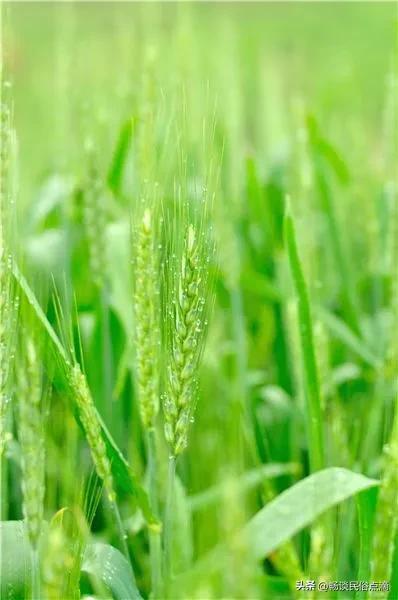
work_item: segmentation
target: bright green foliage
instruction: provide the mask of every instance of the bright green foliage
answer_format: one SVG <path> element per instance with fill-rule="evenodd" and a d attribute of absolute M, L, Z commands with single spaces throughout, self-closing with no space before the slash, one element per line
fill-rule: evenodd
<path fill-rule="evenodd" d="M 255 515 L 244 528 L 241 534 L 246 543 L 246 551 L 248 555 L 259 560 L 269 555 L 304 527 L 314 522 L 323 512 L 350 497 L 377 485 L 378 482 L 347 470 L 338 468 L 330 468 L 318 472 L 302 480 L 281 494 Z M 196 570 L 205 569 L 218 569 L 226 557 L 229 550 L 224 546 L 220 546 L 203 559 L 203 563 L 196 566 Z"/>
<path fill-rule="evenodd" d="M 0 457 L 2 456 L 6 440 L 7 431 L 6 422 L 6 416 L 9 403 L 9 379 L 11 368 L 10 355 L 12 351 L 12 344 L 14 325 L 13 321 L 14 311 L 12 304 L 12 293 L 10 273 L 9 244 L 9 233 L 8 229 L 9 219 L 9 203 L 11 196 L 11 134 L 12 136 L 9 108 L 3 103 L 0 108 L 1 112 L 0 117 Z"/>
<path fill-rule="evenodd" d="M 1 4 L 0 292 L 0 587 L 5 599 L 89 598 L 220 599 L 287 600 L 321 595 L 297 589 L 297 582 L 388 580 L 392 590 L 375 593 L 389 600 L 398 597 L 397 498 L 397 391 L 398 279 L 396 6 L 389 2 L 153 3 L 22 3 Z M 321 592 L 324 598 L 366 600 L 367 591 Z"/>
<path fill-rule="evenodd" d="M 82 572 L 91 574 L 101 579 L 108 589 L 112 591 L 115 600 L 141 600 L 142 598 L 137 588 L 128 562 L 122 554 L 116 549 L 109 545 L 100 543 L 96 543 L 88 547 L 85 552 L 82 565 Z"/>
<path fill-rule="evenodd" d="M 384 465 L 377 505 L 377 509 L 374 530 L 372 564 L 371 574 L 372 580 L 379 581 L 390 581 L 392 573 L 396 534 L 397 534 L 398 514 L 398 416 L 396 413 L 390 439 L 384 450 Z M 383 597 L 382 593 L 379 597 Z"/>
<path fill-rule="evenodd" d="M 25 523 L 22 521 L 2 521 L 0 524 L 0 541 L 2 549 L 0 556 L 0 590 L 1 598 L 8 598 L 11 600 L 17 600 L 26 596 L 28 592 L 31 572 L 31 547 Z M 2 551 L 7 547 L 7 552 Z"/>
<path fill-rule="evenodd" d="M 308 291 L 301 265 L 298 252 L 293 220 L 291 214 L 287 213 L 285 220 L 285 237 L 291 270 L 298 301 L 298 315 L 305 385 L 308 405 L 306 410 L 307 420 L 307 430 L 311 471 L 320 470 L 324 465 L 324 442 L 319 381 L 314 348 L 312 318 Z"/>

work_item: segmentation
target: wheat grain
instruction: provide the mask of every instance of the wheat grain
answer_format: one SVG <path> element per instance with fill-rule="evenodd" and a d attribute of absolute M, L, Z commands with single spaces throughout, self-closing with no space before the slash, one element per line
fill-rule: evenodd
<path fill-rule="evenodd" d="M 102 437 L 101 428 L 93 400 L 88 386 L 87 381 L 78 364 L 76 364 L 71 368 L 69 379 L 71 387 L 74 393 L 79 412 L 79 416 L 83 426 L 90 449 L 92 458 L 96 469 L 97 474 L 103 482 L 109 498 L 111 502 L 115 502 L 115 495 L 110 463 L 106 453 L 105 443 Z"/>
<path fill-rule="evenodd" d="M 110 502 L 114 503 L 116 499 L 114 488 L 110 462 L 107 455 L 105 443 L 102 436 L 101 427 L 90 390 L 88 386 L 86 378 L 82 372 L 77 362 L 70 370 L 69 381 L 72 390 L 74 394 L 79 413 L 80 420 L 83 426 L 90 449 L 94 465 L 98 476 L 102 480 Z"/>
<path fill-rule="evenodd" d="M 43 420 L 41 410 L 41 399 L 42 395 L 41 372 L 35 345 L 31 338 L 27 338 L 24 355 L 25 363 L 20 366 L 18 374 L 18 388 L 19 416 L 18 425 L 21 454 L 23 509 L 24 517 L 26 521 L 29 538 L 33 548 L 36 548 L 40 534 L 43 518 L 43 507 L 45 487 L 44 482 L 45 448 L 44 443 Z"/>
<path fill-rule="evenodd" d="M 171 329 L 171 359 L 167 367 L 167 390 L 164 397 L 165 433 L 166 438 L 174 454 L 178 455 L 186 448 L 189 424 L 193 416 L 196 391 L 196 379 L 198 362 L 203 348 L 205 327 L 204 310 L 205 298 L 202 294 L 205 283 L 203 278 L 202 271 L 199 241 L 194 226 L 190 225 L 187 232 L 177 287 L 174 299 L 174 305 L 171 311 L 172 322 Z"/>
<path fill-rule="evenodd" d="M 152 429 L 159 409 L 159 339 L 160 335 L 159 324 L 159 278 L 154 225 L 151 211 L 147 207 L 136 233 L 137 240 L 134 246 L 134 257 L 133 262 L 135 267 L 134 304 L 135 343 L 136 353 L 136 375 L 137 389 L 142 421 L 145 429 Z"/>

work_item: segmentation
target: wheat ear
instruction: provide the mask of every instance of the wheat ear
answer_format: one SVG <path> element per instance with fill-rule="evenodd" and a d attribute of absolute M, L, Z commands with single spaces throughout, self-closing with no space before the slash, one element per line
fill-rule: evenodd
<path fill-rule="evenodd" d="M 23 501 L 23 512 L 27 527 L 29 538 L 33 548 L 37 548 L 43 520 L 43 508 L 45 487 L 44 483 L 45 477 L 45 453 L 43 423 L 41 404 L 42 391 L 41 372 L 35 345 L 32 339 L 28 338 L 26 342 L 25 353 L 25 364 L 19 369 L 18 378 L 18 399 L 19 411 L 18 430 L 21 449 L 22 485 Z"/>
<path fill-rule="evenodd" d="M 203 343 L 204 324 L 203 317 L 204 299 L 200 293 L 203 283 L 199 261 L 200 255 L 196 233 L 194 227 L 190 225 L 187 232 L 184 250 L 172 314 L 173 318 L 173 332 L 171 342 L 172 350 L 171 361 L 167 367 L 167 391 L 164 398 L 165 435 L 175 457 L 181 453 L 187 446 L 189 424 L 193 414 L 194 408 L 196 381 L 196 372 Z"/>
<path fill-rule="evenodd" d="M 160 314 L 158 246 L 156 242 L 156 229 L 151 208 L 146 208 L 133 233 L 134 296 L 133 294 L 136 387 L 142 421 L 146 435 L 149 484 L 149 495 L 152 509 L 154 514 L 158 513 L 157 470 L 157 457 L 155 423 L 159 408 L 159 380 L 160 362 L 159 358 L 160 336 L 159 320 Z M 152 592 L 155 598 L 159 597 L 161 585 L 161 550 L 159 532 L 150 532 L 149 537 L 151 561 Z"/>
<path fill-rule="evenodd" d="M 134 246 L 134 256 L 133 260 L 135 276 L 134 289 L 134 312 L 136 363 L 136 374 L 137 390 L 142 421 L 144 426 L 147 430 L 153 428 L 155 419 L 159 409 L 159 339 L 160 335 L 159 326 L 159 277 L 157 265 L 157 256 L 154 226 L 150 209 L 146 209 L 136 234 L 136 242 Z"/>
<path fill-rule="evenodd" d="M 70 386 L 74 394 L 79 413 L 80 420 L 83 426 L 90 449 L 93 462 L 98 476 L 103 482 L 106 492 L 111 503 L 115 503 L 116 497 L 111 470 L 111 465 L 107 455 L 105 443 L 102 434 L 101 427 L 98 416 L 90 390 L 85 376 L 82 372 L 79 365 L 77 363 L 70 368 L 69 379 Z"/>

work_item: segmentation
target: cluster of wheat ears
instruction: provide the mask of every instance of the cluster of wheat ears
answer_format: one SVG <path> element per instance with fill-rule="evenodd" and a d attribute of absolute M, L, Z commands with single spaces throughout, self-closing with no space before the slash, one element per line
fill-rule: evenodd
<path fill-rule="evenodd" d="M 128 345 L 134 371 L 135 390 L 146 440 L 148 475 L 148 497 L 142 500 L 147 512 L 153 598 L 170 596 L 172 576 L 172 540 L 176 462 L 188 445 L 190 426 L 194 421 L 200 362 L 204 347 L 213 291 L 210 265 L 214 265 L 216 253 L 209 218 L 211 201 L 206 195 L 195 207 L 181 200 L 180 194 L 168 207 L 153 195 L 139 200 L 132 211 L 130 233 L 131 291 L 130 295 L 134 326 Z M 63 511 L 55 516 L 43 541 L 43 536 L 48 527 L 44 520 L 46 442 L 44 432 L 46 407 L 53 385 L 50 372 L 43 367 L 48 353 L 38 332 L 37 321 L 46 329 L 63 376 L 66 392 L 72 399 L 90 451 L 95 471 L 113 511 L 128 566 L 130 560 L 124 525 L 118 507 L 112 461 L 104 434 L 104 426 L 96 408 L 83 366 L 71 334 L 65 333 L 63 306 L 55 290 L 61 336 L 51 327 L 19 269 L 12 251 L 12 178 L 13 134 L 8 109 L 2 108 L 0 256 L 0 307 L 1 421 L 0 440 L 2 454 L 10 437 L 7 416 L 11 398 L 15 398 L 21 459 L 21 485 L 26 533 L 31 550 L 30 591 L 32 599 L 77 597 L 79 576 L 88 525 L 94 514 L 99 498 L 91 499 L 84 524 L 82 515 L 74 515 L 74 528 L 65 528 Z M 324 443 L 321 418 L 320 393 L 313 338 L 310 301 L 297 247 L 294 224 L 288 202 L 285 223 L 285 237 L 293 281 L 296 291 L 306 390 L 310 468 L 313 473 L 324 468 Z M 397 493 L 397 428 L 394 424 L 379 499 L 372 566 L 374 580 L 389 579 L 397 518 L 392 512 Z M 83 207 L 94 282 L 103 293 L 107 293 L 105 246 L 99 218 L 101 207 L 94 182 L 90 179 Z M 286 542 L 275 555 L 275 564 L 294 580 L 303 576 L 291 545 Z M 168 446 L 167 486 L 163 498 L 159 497 L 159 463 L 157 425 L 162 414 L 164 439 Z M 331 523 L 322 518 L 314 529 L 314 562 L 321 555 L 325 558 L 324 546 Z"/>
<path fill-rule="evenodd" d="M 211 239 L 207 219 L 209 201 L 206 197 L 194 209 L 178 197 L 168 215 L 162 202 L 140 201 L 131 214 L 131 305 L 134 316 L 134 326 L 129 344 L 135 373 L 136 392 L 139 403 L 142 422 L 146 434 L 149 471 L 149 508 L 153 517 L 150 534 L 153 586 L 155 597 L 166 594 L 170 570 L 170 557 L 175 461 L 187 446 L 190 425 L 194 418 L 200 360 L 204 347 L 212 289 L 209 265 L 214 256 L 214 244 Z M 32 552 L 32 598 L 59 597 L 72 592 L 70 584 L 65 584 L 60 548 L 62 528 L 57 527 L 48 538 L 44 571 L 39 565 L 39 543 L 43 528 L 45 449 L 44 425 L 45 403 L 52 385 L 51 375 L 43 370 L 45 355 L 32 314 L 32 298 L 25 299 L 19 308 L 19 293 L 13 283 L 19 271 L 12 253 L 12 243 L 9 235 L 12 218 L 11 185 L 12 130 L 9 110 L 2 108 L 0 256 L 1 314 L 0 330 L 1 372 L 1 451 L 7 443 L 7 409 L 13 388 L 18 408 L 18 436 L 21 448 L 23 511 Z M 114 510 L 123 541 L 126 537 L 117 505 L 111 461 L 108 455 L 100 420 L 83 367 L 77 359 L 72 339 L 67 336 L 61 341 L 53 329 L 52 335 L 56 340 L 56 350 L 69 394 L 73 397 L 97 475 Z M 101 208 L 95 182 L 91 178 L 84 197 L 83 211 L 90 251 L 90 262 L 95 282 L 99 288 L 106 287 L 106 268 L 100 219 Z M 169 448 L 167 496 L 163 516 L 159 512 L 156 438 L 155 429 L 161 403 L 163 408 L 164 436 Z M 62 330 L 63 309 L 57 296 L 60 326 Z M 125 553 L 128 558 L 127 545 L 123 542 Z"/>

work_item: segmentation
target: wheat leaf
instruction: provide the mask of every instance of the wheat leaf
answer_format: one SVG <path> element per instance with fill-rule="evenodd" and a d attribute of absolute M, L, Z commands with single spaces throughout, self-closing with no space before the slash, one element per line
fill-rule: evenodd
<path fill-rule="evenodd" d="M 147 521 L 152 524 L 157 522 L 151 511 L 146 491 L 138 482 L 131 468 L 104 423 L 99 414 L 98 415 L 102 432 L 116 485 L 118 489 L 124 492 L 133 494 Z M 55 351 L 57 357 L 64 370 L 68 372 L 71 367 L 68 360 L 66 351 L 55 331 L 48 320 L 35 295 L 29 284 L 16 265 L 13 267 L 13 275 L 21 291 L 28 301 L 33 311 L 48 337 Z M 75 416 L 81 427 L 81 423 L 76 414 L 79 411 L 74 411 Z M 72 393 L 70 398 L 74 401 L 74 396 Z"/>

